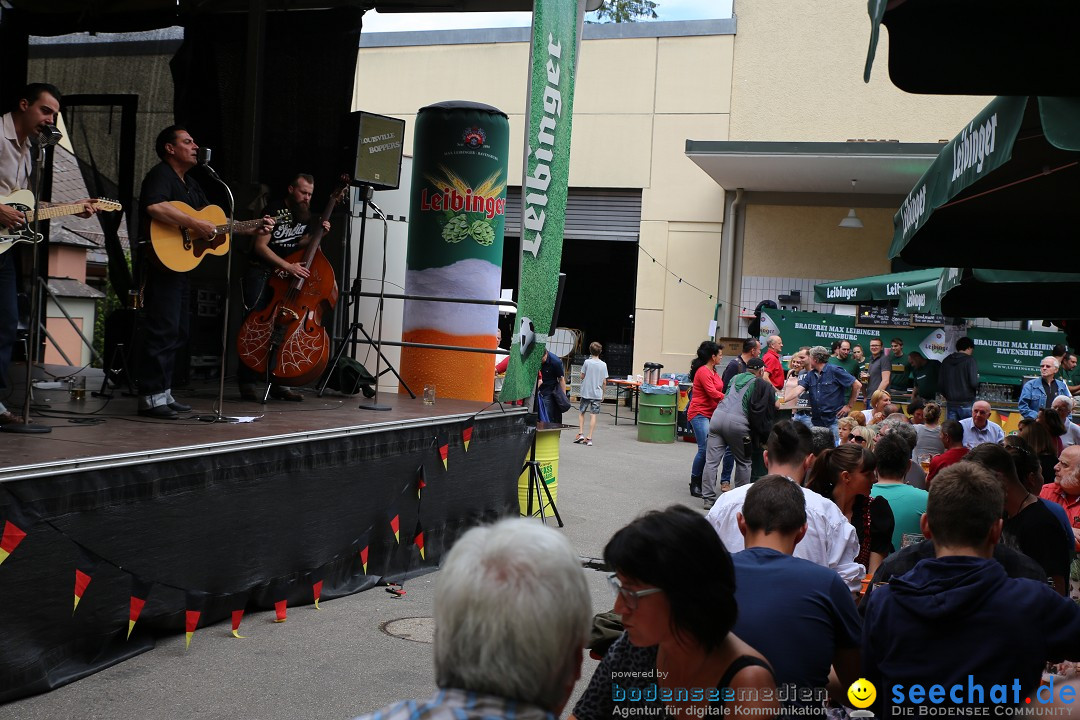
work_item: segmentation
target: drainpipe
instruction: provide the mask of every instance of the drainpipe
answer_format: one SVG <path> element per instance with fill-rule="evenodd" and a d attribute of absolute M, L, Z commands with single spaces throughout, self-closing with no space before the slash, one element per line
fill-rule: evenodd
<path fill-rule="evenodd" d="M 718 299 L 723 305 L 718 308 L 718 332 L 721 337 L 731 337 L 738 326 L 738 302 L 741 286 L 737 286 L 736 274 L 737 270 L 741 275 L 741 233 L 737 233 L 743 201 L 743 188 L 737 188 L 734 194 L 727 192 L 718 279 Z"/>

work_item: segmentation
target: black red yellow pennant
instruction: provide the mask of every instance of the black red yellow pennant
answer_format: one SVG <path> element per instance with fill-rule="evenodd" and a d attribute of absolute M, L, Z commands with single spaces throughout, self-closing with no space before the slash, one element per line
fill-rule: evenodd
<path fill-rule="evenodd" d="M 243 607 L 239 609 L 233 609 L 231 616 L 231 632 L 232 636 L 243 640 L 244 636 L 239 635 L 239 630 L 245 611 Z"/>
<path fill-rule="evenodd" d="M 421 496 L 421 492 L 427 485 L 425 471 L 423 465 L 418 467 L 417 474 L 417 496 L 419 501 Z"/>
<path fill-rule="evenodd" d="M 418 519 L 416 526 L 414 536 L 414 544 L 418 549 L 422 560 L 426 558 L 425 542 L 423 529 L 419 520 Z"/>
<path fill-rule="evenodd" d="M 81 546 L 76 546 L 77 556 L 75 572 L 74 595 L 73 615 L 85 594 L 96 570 L 98 564 L 97 559 L 93 556 Z"/>
<path fill-rule="evenodd" d="M 323 581 L 320 579 L 312 584 L 313 591 L 314 605 L 316 610 L 320 610 L 319 603 L 321 596 L 321 592 L 323 585 Z"/>
<path fill-rule="evenodd" d="M 205 603 L 206 597 L 205 593 L 191 591 L 186 594 L 185 627 L 185 649 L 189 649 L 192 638 L 198 626 Z"/>
<path fill-rule="evenodd" d="M 473 418 L 470 418 L 464 425 L 462 432 L 462 438 L 464 450 L 467 452 L 472 438 L 474 423 Z"/>
<path fill-rule="evenodd" d="M 274 606 L 275 608 L 275 623 L 282 623 L 287 621 L 287 599 L 283 599 L 275 602 Z"/>
<path fill-rule="evenodd" d="M 369 545 L 365 543 L 359 550 L 359 556 L 361 561 L 364 574 L 368 575 Z"/>
<path fill-rule="evenodd" d="M 135 625 L 142 611 L 151 591 L 152 584 L 141 580 L 133 575 L 131 578 L 131 587 L 129 605 L 129 612 L 128 627 L 126 639 L 129 639 Z"/>
<path fill-rule="evenodd" d="M 439 455 L 446 470 L 448 470 L 448 457 L 449 445 L 448 434 L 444 431 L 439 431 L 436 435 Z"/>
<path fill-rule="evenodd" d="M 390 521 L 390 526 L 394 534 L 396 544 L 400 544 L 400 514 L 395 514 Z"/>
<path fill-rule="evenodd" d="M 12 503 L 5 511 L 5 517 L 0 523 L 0 565 L 4 562 L 16 549 L 26 536 L 32 525 L 31 520 Z"/>

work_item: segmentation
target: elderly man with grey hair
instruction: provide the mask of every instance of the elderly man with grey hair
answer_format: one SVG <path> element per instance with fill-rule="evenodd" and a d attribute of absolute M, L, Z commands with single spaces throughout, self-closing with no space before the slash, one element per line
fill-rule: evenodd
<path fill-rule="evenodd" d="M 1045 408 L 1049 408 L 1054 398 L 1058 396 L 1071 396 L 1067 386 L 1064 381 L 1056 378 L 1059 367 L 1059 361 L 1054 356 L 1047 356 L 1040 361 L 1040 377 L 1030 380 L 1023 385 L 1018 402 L 1018 409 L 1022 416 L 1033 420 L 1038 418 L 1039 411 Z"/>
<path fill-rule="evenodd" d="M 829 428 L 833 435 L 835 443 L 839 443 L 838 418 L 845 416 L 849 413 L 862 386 L 856 378 L 841 367 L 829 363 L 830 353 L 824 346 L 816 346 L 809 349 L 810 370 L 799 378 L 798 385 L 786 393 L 781 402 L 786 403 L 795 400 L 804 392 L 810 391 L 811 422 L 812 426 Z"/>
<path fill-rule="evenodd" d="M 1051 407 L 1062 419 L 1064 423 L 1066 431 L 1061 437 L 1063 448 L 1075 445 L 1080 445 L 1080 426 L 1072 421 L 1072 414 L 1075 407 L 1075 401 L 1072 397 L 1058 395 L 1052 402 Z"/>
<path fill-rule="evenodd" d="M 515 518 L 471 529 L 458 540 L 440 569 L 434 600 L 434 664 L 438 693 L 425 700 L 399 702 L 357 720 L 496 720 L 504 717 L 516 720 L 549 720 L 560 715 L 580 675 L 584 648 L 589 636 L 592 614 L 590 593 L 580 559 L 565 536 L 530 519 Z"/>

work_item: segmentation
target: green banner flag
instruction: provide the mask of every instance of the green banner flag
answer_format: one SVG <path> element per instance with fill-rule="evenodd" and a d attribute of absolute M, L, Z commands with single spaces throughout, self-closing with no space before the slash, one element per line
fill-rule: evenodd
<path fill-rule="evenodd" d="M 553 332 L 552 324 L 561 258 L 570 161 L 571 129 L 576 63 L 586 0 L 536 0 L 534 4 L 530 64 L 529 96 L 523 168 L 522 219 L 518 306 L 508 368 L 499 400 L 508 401 L 529 397 L 533 392 L 549 335 Z"/>

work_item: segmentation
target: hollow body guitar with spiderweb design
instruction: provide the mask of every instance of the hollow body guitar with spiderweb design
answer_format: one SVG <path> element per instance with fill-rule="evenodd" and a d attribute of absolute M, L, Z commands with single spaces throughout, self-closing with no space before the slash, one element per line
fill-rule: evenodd
<path fill-rule="evenodd" d="M 0 256 L 19 242 L 35 243 L 42 238 L 39 234 L 35 234 L 29 226 L 35 219 L 33 193 L 28 190 L 20 190 L 6 197 L 0 197 L 0 204 L 5 204 L 25 214 L 26 223 L 15 227 L 0 226 Z M 36 217 L 41 220 L 80 214 L 85 210 L 85 203 L 55 204 L 40 209 Z M 106 199 L 94 199 L 89 202 L 98 212 L 113 212 L 122 210 L 122 205 L 118 202 Z"/>

